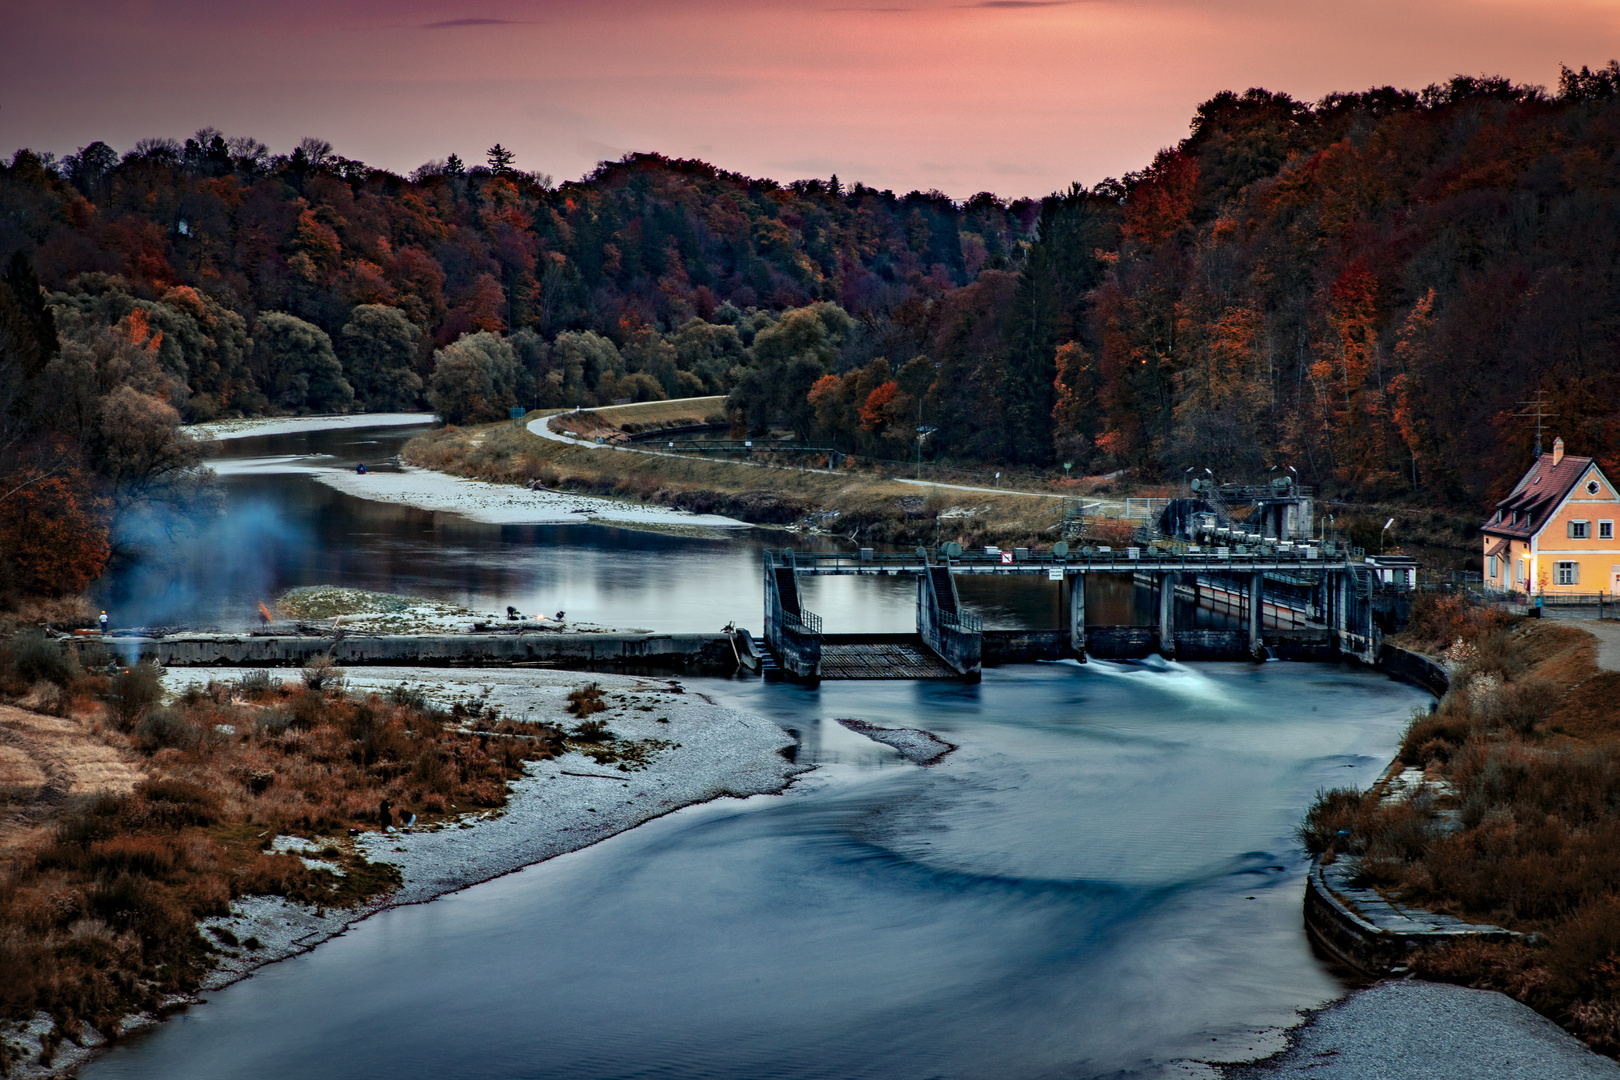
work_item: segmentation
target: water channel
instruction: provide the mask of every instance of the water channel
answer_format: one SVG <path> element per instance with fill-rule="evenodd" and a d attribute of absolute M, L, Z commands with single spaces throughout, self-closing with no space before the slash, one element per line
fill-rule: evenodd
<path fill-rule="evenodd" d="M 1303 865 L 1290 831 L 1315 789 L 1373 779 L 1422 693 L 1367 671 L 1333 665 L 1092 661 L 987 669 L 982 683 L 841 682 L 810 689 L 754 680 L 690 679 L 687 684 L 794 730 L 814 770 L 783 795 L 691 807 L 594 846 L 425 905 L 386 911 L 306 955 L 270 967 L 96 1062 L 85 1077 L 782 1077 L 1188 1077 L 1181 1059 L 1232 1059 L 1269 1045 L 1255 1035 L 1343 991 L 1307 943 L 1299 920 Z M 233 516 L 254 526 L 214 537 L 208 569 L 114 583 L 124 603 L 157 620 L 244 619 L 260 593 L 317 581 L 433 595 L 482 607 L 568 608 L 577 618 L 665 630 L 714 630 L 728 618 L 759 621 L 759 547 L 808 541 L 765 532 L 712 541 L 587 526 L 493 527 L 339 495 L 296 470 L 309 453 L 380 460 L 398 440 L 352 433 L 241 440 L 226 479 Z M 913 594 L 907 579 L 817 580 L 809 602 L 837 630 L 910 630 Z M 833 722 L 847 716 L 932 730 L 961 748 L 938 767 L 920 770 Z M 1037 587 L 978 584 L 968 599 L 995 625 L 1053 625 L 1053 597 Z"/>

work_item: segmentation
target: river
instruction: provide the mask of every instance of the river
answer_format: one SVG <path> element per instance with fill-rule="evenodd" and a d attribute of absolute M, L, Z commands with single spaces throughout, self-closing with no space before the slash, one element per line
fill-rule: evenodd
<path fill-rule="evenodd" d="M 1290 831 L 1318 787 L 1370 782 L 1387 760 L 1409 713 L 1426 695 L 1360 668 L 1275 662 L 1183 664 L 1043 663 L 987 670 L 982 682 L 830 682 L 813 689 L 748 680 L 688 679 L 688 685 L 791 728 L 815 769 L 784 795 L 690 807 L 594 846 L 427 904 L 383 912 L 309 954 L 267 968 L 94 1063 L 85 1077 L 1086 1077 L 1198 1075 L 1176 1061 L 1249 1057 L 1277 1043 L 1261 1033 L 1344 991 L 1305 941 L 1300 912 L 1304 864 Z M 271 541 L 161 591 L 131 575 L 115 586 L 155 618 L 246 617 L 248 594 L 316 581 L 419 592 L 478 605 L 563 606 L 593 621 L 692 631 L 759 617 L 759 546 L 810 542 L 773 533 L 704 540 L 593 527 L 493 527 L 344 497 L 295 470 L 307 453 L 382 457 L 387 440 L 352 445 L 353 433 L 245 439 L 231 453 L 283 464 L 229 473 L 229 498 Z M 824 579 L 810 602 L 834 629 L 910 629 L 913 593 L 906 580 Z M 837 716 L 929 729 L 960 747 L 940 765 L 923 770 L 836 724 Z M 1055 622 L 1051 595 L 1027 588 L 971 597 L 992 624 Z"/>

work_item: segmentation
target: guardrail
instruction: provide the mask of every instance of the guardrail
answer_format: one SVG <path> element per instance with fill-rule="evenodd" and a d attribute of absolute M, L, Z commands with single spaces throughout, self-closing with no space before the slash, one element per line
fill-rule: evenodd
<path fill-rule="evenodd" d="M 1208 549 L 1197 551 L 1173 551 L 1143 547 L 1107 551 L 1083 549 L 1060 557 L 1048 552 L 1009 552 L 964 554 L 950 557 L 953 571 L 1003 570 L 1010 572 L 1034 572 L 1053 569 L 1079 570 L 1114 569 L 1122 572 L 1137 569 L 1181 569 L 1239 565 L 1247 569 L 1288 568 L 1318 570 L 1370 569 L 1346 553 L 1330 553 L 1318 548 L 1267 552 Z M 835 572 L 848 573 L 925 572 L 928 562 L 923 555 L 867 551 L 860 554 L 826 553 L 791 551 L 791 562 L 797 572 L 813 574 Z M 785 563 L 789 558 L 786 550 L 780 557 Z"/>

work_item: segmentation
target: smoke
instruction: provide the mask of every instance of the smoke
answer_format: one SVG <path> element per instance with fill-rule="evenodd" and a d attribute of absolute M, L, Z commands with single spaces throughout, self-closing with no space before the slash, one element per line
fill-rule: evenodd
<path fill-rule="evenodd" d="M 228 512 L 199 522 L 158 513 L 133 514 L 120 522 L 116 539 L 124 558 L 104 582 L 102 604 L 108 611 L 112 627 L 213 627 L 239 630 L 255 621 L 259 603 L 274 595 L 285 578 L 284 571 L 310 548 L 312 540 L 306 527 L 288 520 L 271 498 L 232 500 Z"/>

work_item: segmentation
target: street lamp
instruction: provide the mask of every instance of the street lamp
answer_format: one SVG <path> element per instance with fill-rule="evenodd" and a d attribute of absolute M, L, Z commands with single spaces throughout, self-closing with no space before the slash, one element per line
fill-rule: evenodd
<path fill-rule="evenodd" d="M 1384 553 L 1384 538 L 1386 533 L 1392 526 L 1394 522 L 1393 516 L 1386 523 L 1380 534 L 1380 545 L 1379 549 L 1380 555 Z"/>

